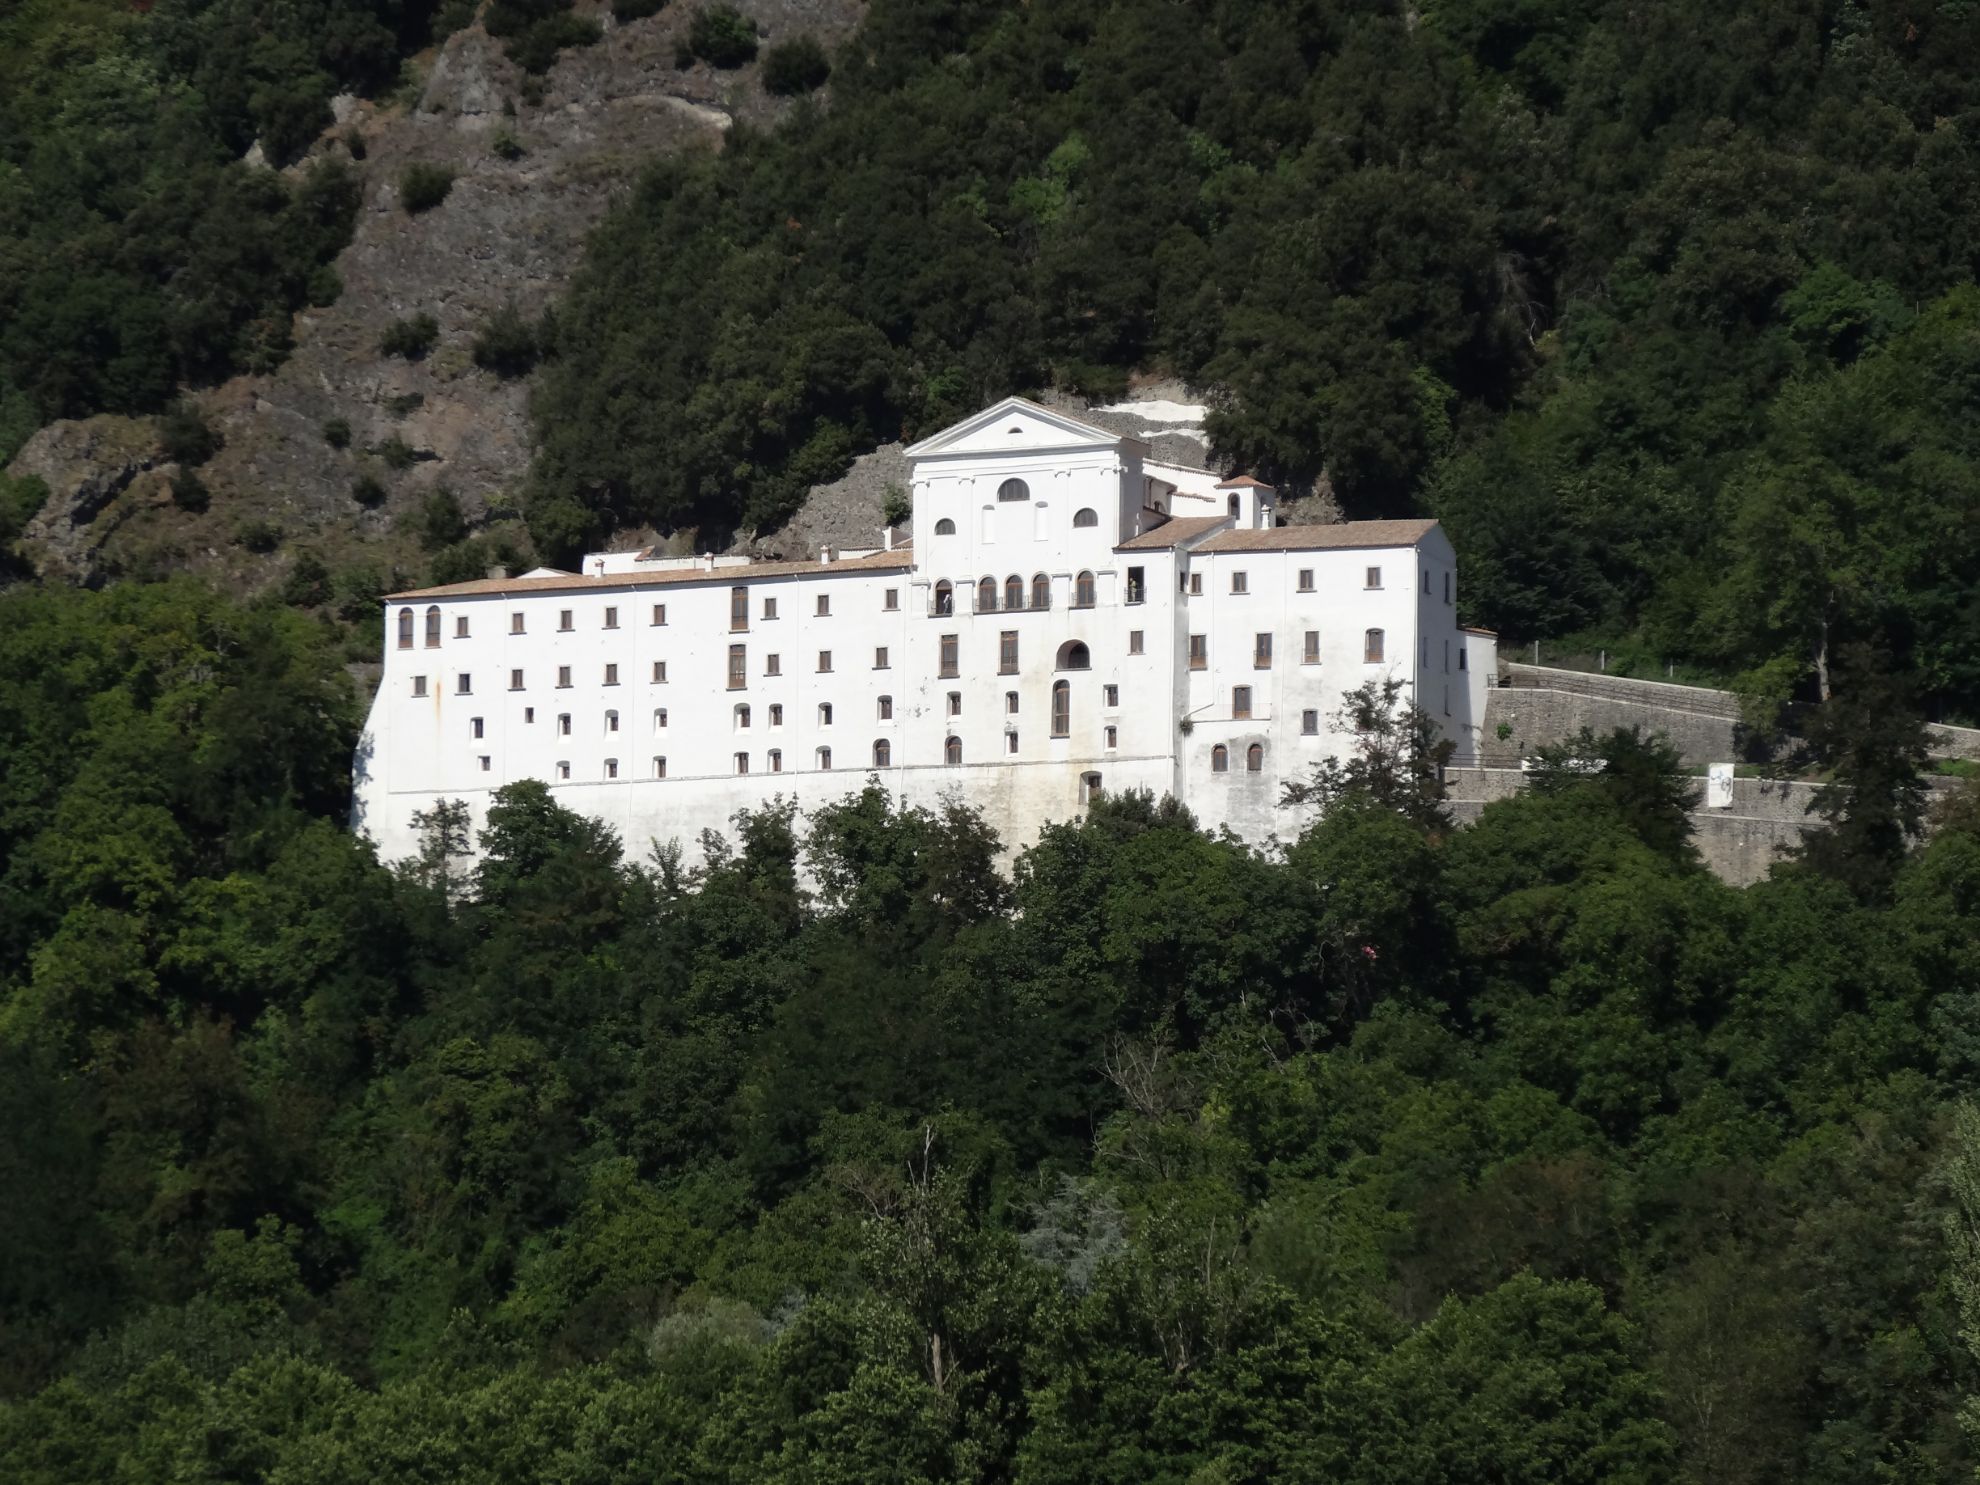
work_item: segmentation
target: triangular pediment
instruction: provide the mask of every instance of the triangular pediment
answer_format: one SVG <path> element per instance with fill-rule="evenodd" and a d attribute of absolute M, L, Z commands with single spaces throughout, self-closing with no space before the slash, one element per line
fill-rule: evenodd
<path fill-rule="evenodd" d="M 907 458 L 977 456 L 1056 449 L 1117 447 L 1126 440 L 1124 436 L 1019 397 L 1010 397 L 914 444 L 905 451 Z"/>

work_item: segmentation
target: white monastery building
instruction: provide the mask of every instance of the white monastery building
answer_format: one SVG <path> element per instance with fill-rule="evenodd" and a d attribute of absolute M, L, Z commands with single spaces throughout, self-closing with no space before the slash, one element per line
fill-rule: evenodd
<path fill-rule="evenodd" d="M 415 853 L 414 815 L 445 799 L 467 800 L 479 826 L 495 788 L 540 778 L 563 804 L 615 826 L 634 858 L 652 842 L 678 841 L 692 863 L 703 829 L 726 831 L 735 812 L 783 795 L 804 808 L 842 799 L 874 775 L 903 802 L 934 807 L 951 796 L 980 809 L 1010 848 L 1030 844 L 1047 821 L 1073 819 L 1099 791 L 1137 788 L 1177 797 L 1210 830 L 1224 825 L 1254 844 L 1294 837 L 1304 822 L 1280 806 L 1281 785 L 1355 743 L 1333 727 L 1345 692 L 1393 676 L 1468 755 L 1497 661 L 1492 636 L 1456 624 L 1454 551 L 1433 520 L 1277 526 L 1271 487 L 1151 460 L 1144 442 L 1013 397 L 911 447 L 912 539 L 806 561 L 595 553 L 578 574 L 548 569 L 397 594 L 387 599 L 384 674 L 357 757 L 355 821 L 391 860 Z"/>

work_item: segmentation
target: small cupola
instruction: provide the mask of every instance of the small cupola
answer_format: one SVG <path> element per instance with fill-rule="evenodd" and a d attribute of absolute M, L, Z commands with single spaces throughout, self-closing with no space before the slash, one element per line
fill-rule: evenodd
<path fill-rule="evenodd" d="M 1225 513 L 1233 523 L 1234 529 L 1270 529 L 1276 525 L 1275 489 L 1248 475 L 1237 475 L 1220 482 L 1216 488 L 1225 501 Z"/>

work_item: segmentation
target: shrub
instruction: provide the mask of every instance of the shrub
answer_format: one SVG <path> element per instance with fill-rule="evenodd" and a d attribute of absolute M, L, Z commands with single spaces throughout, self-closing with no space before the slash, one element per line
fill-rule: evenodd
<path fill-rule="evenodd" d="M 762 71 L 762 83 L 767 92 L 779 96 L 790 96 L 815 90 L 827 80 L 831 70 L 830 63 L 821 45 L 811 36 L 801 36 L 772 46 L 765 52 Z"/>
<path fill-rule="evenodd" d="M 413 447 L 395 434 L 379 445 L 375 451 L 387 468 L 395 472 L 402 472 L 415 462 L 417 455 Z"/>
<path fill-rule="evenodd" d="M 526 375 L 536 364 L 541 350 L 538 329 L 525 318 L 513 302 L 508 302 L 494 314 L 473 340 L 472 353 L 475 364 L 505 380 Z"/>
<path fill-rule="evenodd" d="M 519 142 L 512 130 L 505 127 L 497 131 L 491 142 L 491 152 L 501 159 L 507 161 L 514 161 L 523 157 L 526 152 L 524 148 Z"/>
<path fill-rule="evenodd" d="M 322 426 L 322 435 L 325 442 L 330 448 L 342 450 L 349 447 L 352 441 L 352 431 L 350 423 L 345 419 L 340 417 L 327 420 Z"/>
<path fill-rule="evenodd" d="M 344 286 L 340 275 L 330 265 L 322 265 L 311 271 L 306 282 L 305 295 L 310 307 L 325 308 L 335 303 L 341 296 Z"/>
<path fill-rule="evenodd" d="M 161 449 L 167 459 L 189 469 L 207 462 L 222 446 L 222 439 L 206 420 L 200 408 L 184 400 L 173 403 L 160 418 L 159 429 Z"/>
<path fill-rule="evenodd" d="M 330 572 L 322 559 L 314 553 L 306 551 L 297 556 L 282 584 L 280 594 L 283 603 L 292 607 L 313 607 L 327 601 L 331 594 Z"/>
<path fill-rule="evenodd" d="M 437 486 L 425 499 L 413 524 L 423 550 L 434 552 L 462 541 L 468 534 L 468 524 L 457 497 L 448 486 Z"/>
<path fill-rule="evenodd" d="M 718 68 L 732 68 L 742 66 L 756 57 L 758 45 L 754 23 L 730 5 L 718 4 L 697 10 L 689 29 L 687 45 L 694 56 Z"/>
<path fill-rule="evenodd" d="M 46 484 L 39 476 L 11 477 L 0 471 L 0 550 L 10 545 L 39 511 L 50 493 Z"/>
<path fill-rule="evenodd" d="M 384 485 L 373 475 L 368 472 L 360 475 L 353 483 L 351 493 L 354 502 L 367 509 L 372 509 L 384 503 L 388 493 Z"/>
<path fill-rule="evenodd" d="M 241 523 L 236 527 L 234 535 L 237 543 L 251 552 L 265 554 L 273 551 L 280 545 L 282 534 L 280 526 L 267 519 L 253 519 Z"/>
<path fill-rule="evenodd" d="M 396 321 L 386 329 L 380 340 L 380 352 L 385 355 L 402 357 L 409 360 L 418 360 L 431 350 L 438 338 L 439 329 L 436 319 L 424 312 Z"/>
<path fill-rule="evenodd" d="M 888 482 L 883 491 L 883 521 L 889 526 L 898 526 L 908 521 L 912 513 L 911 499 L 906 488 L 897 482 Z"/>
<path fill-rule="evenodd" d="M 399 181 L 400 205 L 410 214 L 418 214 L 439 206 L 448 196 L 455 178 L 454 172 L 449 168 L 424 162 L 414 162 L 405 167 Z"/>
<path fill-rule="evenodd" d="M 171 497 L 174 505 L 180 509 L 195 514 L 204 513 L 210 507 L 210 492 L 196 472 L 190 467 L 181 467 L 173 476 L 170 486 Z"/>
<path fill-rule="evenodd" d="M 602 37 L 602 29 L 596 21 L 573 14 L 569 0 L 492 0 L 483 19 L 489 34 L 505 39 L 506 55 L 529 74 L 538 76 L 553 65 L 561 48 L 593 44 Z"/>
<path fill-rule="evenodd" d="M 417 410 L 423 405 L 424 397 L 422 393 L 412 392 L 391 396 L 386 399 L 385 406 L 392 416 L 402 418 Z"/>

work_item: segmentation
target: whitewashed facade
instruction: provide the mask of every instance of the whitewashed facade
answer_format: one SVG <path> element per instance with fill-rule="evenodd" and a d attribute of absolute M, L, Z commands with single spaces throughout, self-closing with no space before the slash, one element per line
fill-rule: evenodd
<path fill-rule="evenodd" d="M 1277 527 L 1270 487 L 1149 461 L 1139 440 L 1012 398 L 910 448 L 912 538 L 798 563 L 597 553 L 575 574 L 547 570 L 392 595 L 387 601 L 384 672 L 358 755 L 354 822 L 393 860 L 415 851 L 414 814 L 445 798 L 467 800 L 479 825 L 493 789 L 522 778 L 543 779 L 563 804 L 611 823 L 636 857 L 652 842 L 679 841 L 693 862 L 701 832 L 780 794 L 806 808 L 845 797 L 873 774 L 905 802 L 932 806 L 951 796 L 980 808 L 1010 847 L 1027 845 L 1047 821 L 1074 818 L 1094 791 L 1145 788 L 1183 800 L 1208 829 L 1226 825 L 1253 843 L 1294 836 L 1302 823 L 1279 806 L 1280 783 L 1353 746 L 1330 725 L 1346 691 L 1394 675 L 1470 755 L 1496 660 L 1491 637 L 1456 625 L 1454 553 L 1434 521 Z"/>

